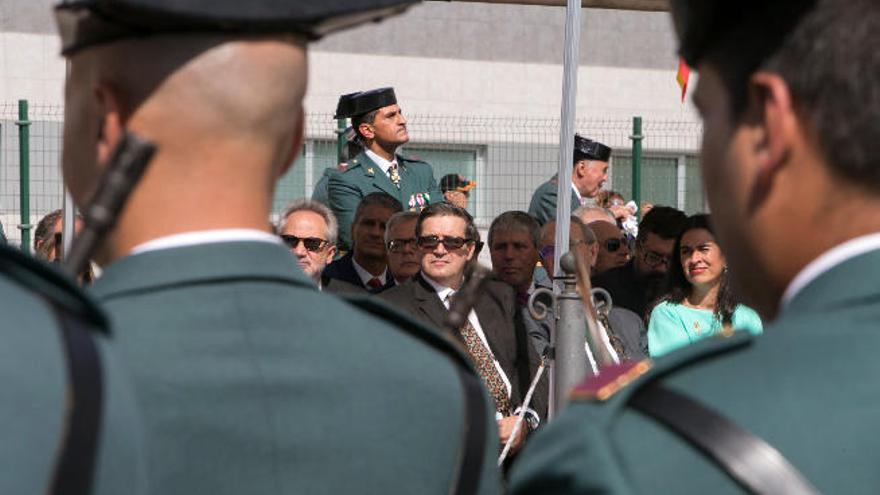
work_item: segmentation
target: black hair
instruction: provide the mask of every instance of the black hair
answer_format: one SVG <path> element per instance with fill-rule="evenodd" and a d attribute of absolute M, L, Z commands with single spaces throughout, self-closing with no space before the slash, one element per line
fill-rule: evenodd
<path fill-rule="evenodd" d="M 522 211 L 507 211 L 495 218 L 490 226 L 487 238 L 488 244 L 491 249 L 496 232 L 501 231 L 506 231 L 518 229 L 526 232 L 532 242 L 534 247 L 538 250 L 541 240 L 541 227 L 535 219 L 527 213 Z"/>
<path fill-rule="evenodd" d="M 371 111 L 364 114 L 351 117 L 352 126 L 356 133 L 360 141 L 366 139 L 360 131 L 360 125 L 364 123 L 369 124 L 373 124 L 376 116 L 380 109 L 376 109 Z"/>
<path fill-rule="evenodd" d="M 396 199 L 388 194 L 383 192 L 374 192 L 365 196 L 357 206 L 352 224 L 352 228 L 358 223 L 363 212 L 368 206 L 381 206 L 390 210 L 393 214 L 403 210 L 401 203 Z"/>
<path fill-rule="evenodd" d="M 464 209 L 449 203 L 441 202 L 431 204 L 421 211 L 416 226 L 416 235 L 421 236 L 423 222 L 428 218 L 439 216 L 454 216 L 463 219 L 466 223 L 465 238 L 472 240 L 476 243 L 480 243 L 480 236 L 477 228 L 471 215 Z"/>
<path fill-rule="evenodd" d="M 676 238 L 675 245 L 669 267 L 669 274 L 667 278 L 668 287 L 665 296 L 662 296 L 659 302 L 665 301 L 677 304 L 681 304 L 694 288 L 686 278 L 683 270 L 681 256 L 681 241 L 685 233 L 692 230 L 703 229 L 715 235 L 709 216 L 704 214 L 698 214 L 687 218 L 682 229 Z M 740 303 L 731 287 L 729 270 L 723 270 L 717 296 L 714 313 L 715 317 L 724 325 L 732 323 L 732 317 L 736 308 Z"/>
<path fill-rule="evenodd" d="M 687 218 L 685 213 L 677 209 L 666 206 L 654 206 L 651 210 L 646 213 L 639 224 L 637 239 L 640 242 L 644 241 L 648 234 L 652 233 L 666 240 L 674 239 L 678 237 L 685 225 Z"/>

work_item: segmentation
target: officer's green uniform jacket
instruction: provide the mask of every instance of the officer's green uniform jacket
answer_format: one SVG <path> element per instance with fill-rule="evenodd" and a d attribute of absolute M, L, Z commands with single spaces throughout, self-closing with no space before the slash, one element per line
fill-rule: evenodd
<path fill-rule="evenodd" d="M 334 174 L 339 173 L 335 167 L 327 167 L 323 172 L 321 177 L 315 185 L 310 199 L 329 206 L 329 177 Z"/>
<path fill-rule="evenodd" d="M 656 380 L 707 405 L 777 448 L 821 493 L 876 493 L 880 485 L 878 419 L 880 415 L 880 361 L 877 354 L 880 347 L 880 250 L 850 259 L 826 272 L 800 291 L 762 337 L 752 337 L 740 333 L 729 339 L 711 339 L 657 359 L 652 368 L 603 402 L 589 397 L 573 400 L 563 414 L 529 441 L 512 475 L 513 494 L 657 493 L 661 494 L 709 494 L 740 493 L 740 488 L 707 458 L 658 423 L 627 407 L 627 400 L 639 387 Z"/>
<path fill-rule="evenodd" d="M 443 196 L 437 184 L 431 166 L 425 162 L 404 157 L 398 154 L 397 159 L 400 178 L 400 187 L 395 186 L 381 168 L 368 157 L 364 151 L 350 161 L 346 171 L 330 175 L 328 183 L 329 187 L 329 204 L 337 218 L 339 227 L 339 243 L 342 249 L 351 249 L 351 226 L 357 206 L 366 195 L 376 192 L 384 192 L 399 200 L 405 210 L 419 211 L 429 204 L 443 201 Z"/>
<path fill-rule="evenodd" d="M 556 219 L 558 178 L 555 176 L 538 187 L 533 194 L 529 206 L 528 213 L 538 221 L 542 226 L 548 222 Z M 572 212 L 580 206 L 579 200 L 575 192 L 572 189 L 570 207 Z"/>
<path fill-rule="evenodd" d="M 459 453 L 464 403 L 458 372 L 474 373 L 461 353 L 438 334 L 400 315 L 394 325 L 321 291 L 300 271 L 288 249 L 268 242 L 240 241 L 171 248 L 130 255 L 111 264 L 93 287 L 117 325 L 122 353 L 131 367 L 149 435 L 149 472 L 153 493 L 170 494 L 447 494 Z M 499 442 L 487 394 L 483 394 L 487 417 L 486 451 L 480 493 L 499 493 L 499 482 L 494 460 Z M 374 301 L 362 299 L 388 315 L 394 312 Z"/>
<path fill-rule="evenodd" d="M 114 359 L 108 345 L 110 334 L 103 313 L 70 281 L 51 268 L 5 245 L 0 247 L 0 297 L 3 343 L 0 347 L 0 472 L 0 494 L 46 494 L 54 473 L 57 454 L 64 435 L 65 415 L 68 399 L 68 358 L 62 343 L 56 309 L 75 315 L 91 330 L 99 351 L 103 378 L 103 402 L 92 493 L 98 495 L 147 494 L 142 438 L 142 427 L 124 371 Z"/>

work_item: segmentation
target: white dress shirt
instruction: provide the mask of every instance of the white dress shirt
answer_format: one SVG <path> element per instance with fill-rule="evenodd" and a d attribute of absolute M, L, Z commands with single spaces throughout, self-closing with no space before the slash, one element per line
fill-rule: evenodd
<path fill-rule="evenodd" d="M 869 252 L 880 249 L 880 233 L 872 233 L 849 240 L 832 248 L 819 256 L 806 265 L 791 281 L 783 294 L 779 310 L 784 310 L 800 291 L 821 275 L 836 266 L 850 259 Z"/>
<path fill-rule="evenodd" d="M 374 278 L 378 278 L 382 284 L 383 287 L 386 283 L 387 273 L 387 266 L 380 275 L 374 275 L 358 264 L 356 260 L 352 256 L 352 263 L 357 274 L 360 279 L 365 287 L 369 287 L 368 282 Z"/>
<path fill-rule="evenodd" d="M 253 229 L 218 229 L 214 230 L 193 231 L 156 238 L 136 246 L 130 251 L 129 255 L 134 255 L 152 251 L 214 243 L 233 242 L 264 242 L 281 245 L 282 241 L 279 237 L 264 231 Z"/>
<path fill-rule="evenodd" d="M 584 199 L 579 191 L 572 182 L 572 189 L 576 196 L 578 200 L 578 206 L 583 206 L 586 204 L 586 200 Z"/>
<path fill-rule="evenodd" d="M 387 160 L 375 153 L 370 150 L 365 150 L 365 154 L 381 169 L 386 176 L 390 178 L 389 169 L 392 164 L 397 164 L 396 157 L 390 161 Z"/>

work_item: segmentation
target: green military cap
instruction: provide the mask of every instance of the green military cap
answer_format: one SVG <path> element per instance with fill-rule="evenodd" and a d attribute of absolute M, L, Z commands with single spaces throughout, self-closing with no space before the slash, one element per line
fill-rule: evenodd
<path fill-rule="evenodd" d="M 396 96 L 393 88 L 389 87 L 385 87 L 366 91 L 346 94 L 341 96 L 338 103 L 335 119 L 346 118 L 359 116 L 386 106 L 392 105 L 397 103 Z"/>
<path fill-rule="evenodd" d="M 611 154 L 611 148 L 597 141 L 586 138 L 576 134 L 574 140 L 574 156 L 575 160 L 595 160 L 607 162 L 610 158 Z"/>
<path fill-rule="evenodd" d="M 320 1 L 290 0 L 64 0 L 55 7 L 56 19 L 62 39 L 62 53 L 68 55 L 89 46 L 121 39 L 146 36 L 161 33 L 205 32 L 238 33 L 296 33 L 312 38 L 318 38 L 330 32 L 400 13 L 419 0 L 324 0 Z"/>
<path fill-rule="evenodd" d="M 755 62 L 759 63 L 782 43 L 791 30 L 803 16 L 815 7 L 816 0 L 745 0 L 737 1 L 671 0 L 671 6 L 675 27 L 680 42 L 679 53 L 689 65 L 695 67 L 711 48 L 719 43 L 734 40 L 743 44 L 743 55 L 755 58 Z M 759 49 L 751 42 L 756 35 L 760 38 L 757 42 Z"/>

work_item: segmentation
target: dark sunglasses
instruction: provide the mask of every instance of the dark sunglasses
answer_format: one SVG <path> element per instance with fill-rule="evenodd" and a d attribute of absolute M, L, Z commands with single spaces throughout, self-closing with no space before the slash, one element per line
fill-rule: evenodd
<path fill-rule="evenodd" d="M 415 238 L 402 238 L 398 239 L 393 239 L 387 243 L 387 249 L 391 252 L 401 252 L 408 246 L 412 246 L 414 249 L 417 245 L 419 241 Z"/>
<path fill-rule="evenodd" d="M 669 265 L 670 261 L 669 257 L 660 254 L 653 251 L 645 251 L 643 257 L 644 262 L 651 267 L 655 268 L 662 265 Z"/>
<path fill-rule="evenodd" d="M 447 250 L 456 250 L 473 241 L 474 240 L 460 237 L 441 237 L 433 235 L 428 236 L 422 236 L 418 238 L 417 243 L 420 248 L 428 250 L 435 249 L 441 242 Z"/>
<path fill-rule="evenodd" d="M 608 239 L 603 242 L 604 246 L 607 251 L 611 252 L 615 252 L 621 248 L 625 244 L 625 240 L 620 238 L 611 238 L 613 239 Z"/>
<path fill-rule="evenodd" d="M 317 252 L 324 248 L 328 241 L 319 238 L 311 237 L 302 238 L 291 235 L 282 234 L 280 237 L 289 249 L 295 249 L 301 241 L 306 249 L 311 252 Z"/>

